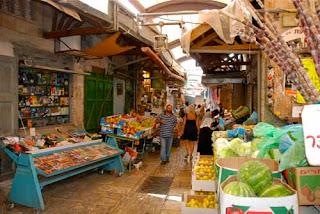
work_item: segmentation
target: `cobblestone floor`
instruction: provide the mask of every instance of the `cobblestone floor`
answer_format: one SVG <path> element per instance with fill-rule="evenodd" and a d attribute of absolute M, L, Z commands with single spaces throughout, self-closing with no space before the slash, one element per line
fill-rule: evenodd
<path fill-rule="evenodd" d="M 110 174 L 98 174 L 97 171 L 93 171 L 79 175 L 45 187 L 42 191 L 45 205 L 45 210 L 37 213 L 58 214 L 75 214 L 79 213 L 84 214 L 105 214 L 109 213 L 122 214 L 140 213 L 143 214 L 173 214 L 181 212 L 181 196 L 183 192 L 191 189 L 191 164 L 183 159 L 185 153 L 183 145 L 172 149 L 172 156 L 169 163 L 163 166 L 160 165 L 159 152 L 152 153 L 144 156 L 143 165 L 139 170 L 133 170 L 132 173 L 126 173 L 120 177 L 115 177 Z M 174 177 L 169 192 L 167 195 L 143 193 L 139 192 L 140 186 L 149 176 Z M 26 214 L 36 213 L 34 209 L 16 205 L 14 209 L 8 212 L 4 208 L 4 206 L 0 207 L 0 213 L 16 214 L 21 213 Z M 12 181 L 0 182 L 0 206 L 9 193 Z"/>

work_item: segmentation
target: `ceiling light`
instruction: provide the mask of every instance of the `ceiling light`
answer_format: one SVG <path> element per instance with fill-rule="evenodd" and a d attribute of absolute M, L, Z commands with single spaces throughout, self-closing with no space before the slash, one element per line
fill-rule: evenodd
<path fill-rule="evenodd" d="M 234 53 L 230 53 L 229 56 L 230 57 L 234 57 Z"/>

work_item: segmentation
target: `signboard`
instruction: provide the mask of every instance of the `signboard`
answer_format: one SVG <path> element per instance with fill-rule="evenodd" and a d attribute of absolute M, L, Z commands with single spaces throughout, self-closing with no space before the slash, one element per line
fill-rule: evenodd
<path fill-rule="evenodd" d="M 300 40 L 302 42 L 303 40 L 304 42 L 305 36 L 302 29 L 299 27 L 294 27 L 296 28 L 292 28 L 285 32 L 280 35 L 283 37 L 283 38 L 285 42 L 295 41 L 296 40 Z"/>
<path fill-rule="evenodd" d="M 303 124 L 304 138 L 306 155 L 308 162 L 311 166 L 320 166 L 320 128 L 319 130 L 320 124 L 318 118 L 320 118 L 320 106 L 319 104 L 317 105 L 305 105 L 303 110 L 302 113 L 302 122 Z"/>
<path fill-rule="evenodd" d="M 302 59 L 302 61 L 303 65 L 309 76 L 312 82 L 319 91 L 320 89 L 320 83 L 318 75 L 317 75 L 313 59 L 309 58 L 305 58 L 307 59 Z M 297 103 L 306 103 L 304 99 L 300 93 L 298 91 L 297 96 Z"/>

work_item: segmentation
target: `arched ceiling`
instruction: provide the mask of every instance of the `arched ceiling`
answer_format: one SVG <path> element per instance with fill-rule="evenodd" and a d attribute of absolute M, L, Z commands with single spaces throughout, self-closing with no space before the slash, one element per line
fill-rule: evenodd
<path fill-rule="evenodd" d="M 172 1 L 167 1 L 156 4 L 150 7 L 145 9 L 145 11 L 149 13 L 154 12 L 168 12 L 181 11 L 196 10 L 215 9 L 220 9 L 228 5 L 225 4 L 217 1 L 199 0 L 170 0 Z"/>

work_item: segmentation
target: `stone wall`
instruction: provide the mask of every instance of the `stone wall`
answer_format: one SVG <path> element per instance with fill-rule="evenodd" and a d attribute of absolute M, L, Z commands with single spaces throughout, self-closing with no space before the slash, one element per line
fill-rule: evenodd
<path fill-rule="evenodd" d="M 31 60 L 34 64 L 57 68 L 73 70 L 76 72 L 91 71 L 91 64 L 102 66 L 107 68 L 107 64 L 102 59 L 102 62 L 85 62 L 76 63 L 74 57 L 63 55 L 54 54 L 54 41 L 45 39 L 42 36 L 42 31 L 51 29 L 52 13 L 52 9 L 50 6 L 32 1 L 32 7 L 34 7 L 34 13 L 32 13 L 32 19 L 27 19 L 5 12 L 0 12 L 0 40 L 1 44 L 6 44 L 6 47 L 12 47 L 12 50 L 7 50 L 6 52 L 14 51 L 14 57 L 18 60 L 24 59 Z M 63 131 L 67 131 L 77 129 L 83 129 L 84 125 L 83 115 L 84 109 L 84 75 L 72 75 L 72 80 L 71 109 L 71 124 L 59 125 Z M 45 134 L 52 133 L 55 126 L 51 126 L 47 128 L 37 128 L 37 132 Z M 5 50 L 2 50 L 1 55 L 6 55 L 6 53 L 2 53 Z"/>

